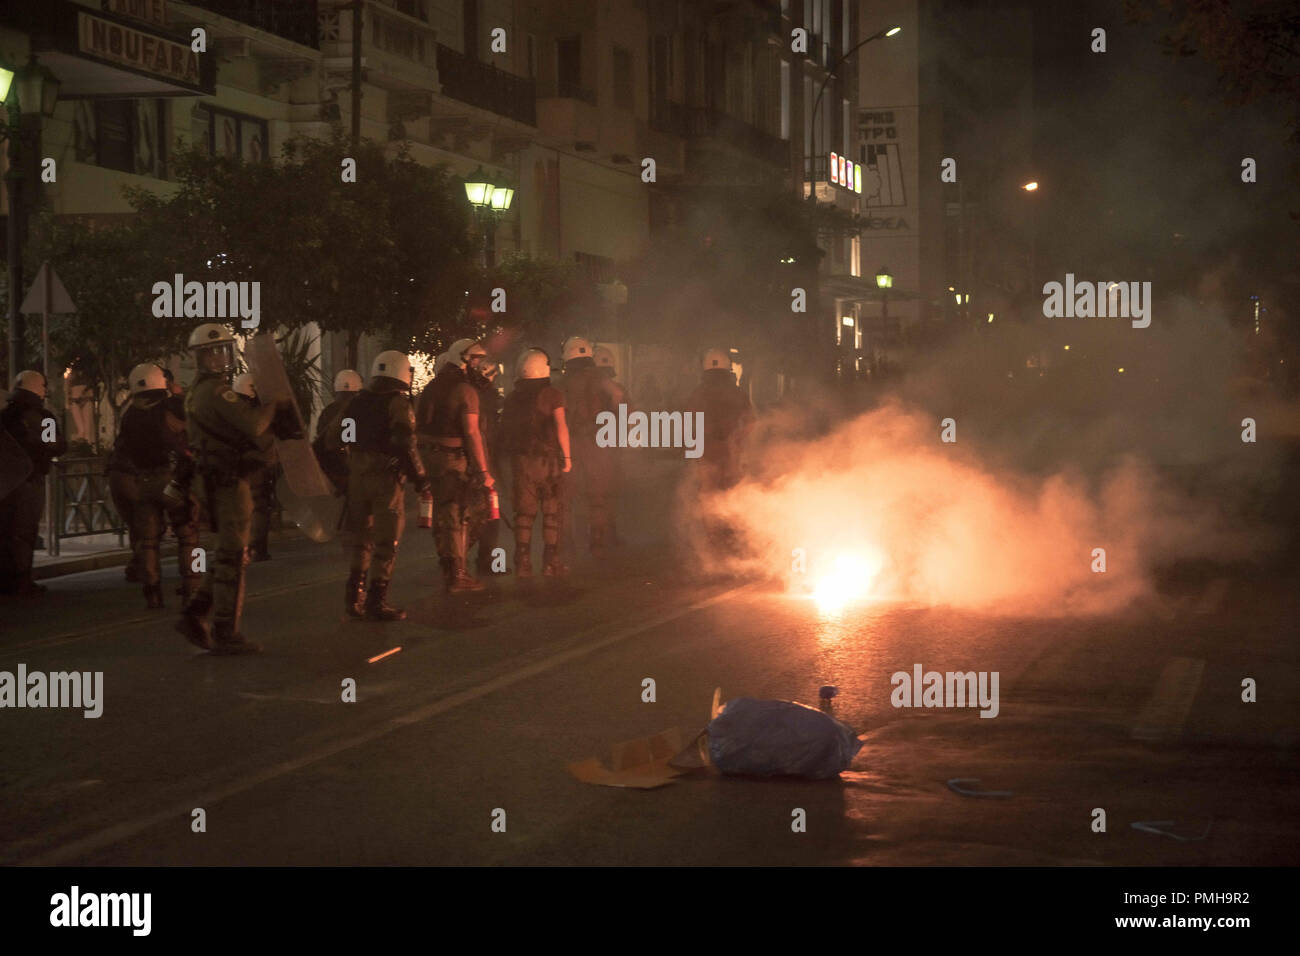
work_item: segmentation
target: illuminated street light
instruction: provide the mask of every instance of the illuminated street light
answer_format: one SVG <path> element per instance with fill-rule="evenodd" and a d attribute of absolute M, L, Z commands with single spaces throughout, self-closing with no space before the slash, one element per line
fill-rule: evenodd
<path fill-rule="evenodd" d="M 876 279 L 878 288 L 884 290 L 892 288 L 893 278 L 886 267 L 882 266 L 876 275 Z"/>
<path fill-rule="evenodd" d="M 483 170 L 480 165 L 466 180 L 465 189 L 468 201 L 476 208 L 481 208 L 490 204 L 494 186 L 487 181 Z"/>
<path fill-rule="evenodd" d="M 1031 192 L 1036 191 L 1039 187 L 1038 181 L 1031 181 L 1024 184 L 1021 188 L 1027 192 Z"/>

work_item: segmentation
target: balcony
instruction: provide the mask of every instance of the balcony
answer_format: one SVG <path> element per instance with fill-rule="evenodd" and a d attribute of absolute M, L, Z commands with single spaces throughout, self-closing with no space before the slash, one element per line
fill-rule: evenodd
<path fill-rule="evenodd" d="M 319 49 L 317 31 L 318 17 L 317 0 L 297 0 L 289 4 L 279 0 L 192 0 L 192 5 L 312 49 Z"/>
<path fill-rule="evenodd" d="M 537 126 L 535 85 L 532 81 L 501 70 L 489 64 L 471 59 L 443 44 L 437 44 L 437 67 L 443 95 L 531 126 Z"/>
<path fill-rule="evenodd" d="M 702 140 L 714 140 L 724 144 L 729 148 L 740 152 L 783 170 L 789 168 L 790 144 L 784 140 L 710 107 L 678 107 L 686 114 L 687 138 Z"/>

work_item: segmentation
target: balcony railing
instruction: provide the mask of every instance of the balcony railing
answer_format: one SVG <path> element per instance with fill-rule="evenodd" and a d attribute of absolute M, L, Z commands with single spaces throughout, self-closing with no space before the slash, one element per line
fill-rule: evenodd
<path fill-rule="evenodd" d="M 689 118 L 689 138 L 709 138 L 725 142 L 737 149 L 783 169 L 789 165 L 789 145 L 785 140 L 754 127 L 727 114 L 709 107 L 684 108 Z"/>
<path fill-rule="evenodd" d="M 313 49 L 319 49 L 317 32 L 318 22 L 317 0 L 295 0 L 288 2 L 281 0 L 193 0 L 194 5 L 214 13 L 245 24 Z"/>
<path fill-rule="evenodd" d="M 533 81 L 498 69 L 491 65 L 470 58 L 445 45 L 437 44 L 437 67 L 444 94 L 460 101 L 536 127 L 536 93 Z"/>

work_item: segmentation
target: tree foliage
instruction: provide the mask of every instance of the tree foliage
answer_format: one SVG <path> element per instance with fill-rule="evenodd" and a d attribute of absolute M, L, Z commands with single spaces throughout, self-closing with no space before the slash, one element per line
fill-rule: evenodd
<path fill-rule="evenodd" d="M 1201 56 L 1217 70 L 1227 103 L 1241 106 L 1266 98 L 1276 98 L 1291 108 L 1291 142 L 1300 144 L 1300 9 L 1294 0 L 1124 0 L 1129 19 L 1148 23 L 1155 15 L 1157 6 L 1169 16 L 1170 27 L 1161 39 L 1166 53 L 1180 57 Z"/>
<path fill-rule="evenodd" d="M 151 240 L 159 279 L 181 272 L 187 280 L 259 281 L 264 326 L 293 330 L 315 321 L 322 330 L 351 336 L 379 335 L 400 349 L 423 349 L 437 339 L 440 326 L 454 322 L 461 308 L 469 252 L 468 215 L 457 185 L 445 167 L 421 167 L 403 149 L 390 156 L 381 145 L 366 141 L 355 150 L 337 130 L 328 139 L 297 138 L 286 144 L 279 163 L 248 163 L 237 157 L 210 156 L 198 149 L 182 150 L 173 161 L 178 190 L 166 197 L 141 189 L 128 190 L 141 233 Z M 344 157 L 356 160 L 356 182 L 342 181 Z"/>

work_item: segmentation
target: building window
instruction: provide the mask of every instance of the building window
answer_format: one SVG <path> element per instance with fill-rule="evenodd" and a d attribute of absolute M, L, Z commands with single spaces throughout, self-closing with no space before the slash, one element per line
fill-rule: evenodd
<path fill-rule="evenodd" d="M 192 117 L 192 131 L 194 142 L 211 155 L 225 157 L 239 157 L 248 162 L 259 162 L 268 159 L 268 137 L 267 124 L 265 120 L 203 106 L 195 107 Z"/>
<path fill-rule="evenodd" d="M 598 255 L 575 251 L 574 256 L 575 261 L 591 281 L 601 284 L 609 283 L 614 276 L 614 259 Z"/>
<path fill-rule="evenodd" d="M 77 161 L 110 169 L 162 179 L 167 177 L 167 101 L 162 99 L 123 99 L 119 100 L 79 100 L 76 104 L 74 136 L 74 150 Z"/>
<path fill-rule="evenodd" d="M 535 79 L 536 75 L 536 38 L 534 34 L 529 33 L 525 34 L 526 76 Z"/>
<path fill-rule="evenodd" d="M 629 111 L 634 108 L 633 98 L 632 61 L 631 53 L 627 49 L 617 46 L 613 46 L 613 83 L 615 107 Z"/>
<path fill-rule="evenodd" d="M 791 135 L 790 73 L 790 64 L 783 60 L 780 65 L 780 134 L 782 139 L 788 141 Z"/>
<path fill-rule="evenodd" d="M 672 36 L 662 34 L 652 37 L 651 48 L 650 93 L 652 102 L 661 103 L 671 99 L 672 83 Z"/>
<path fill-rule="evenodd" d="M 853 277 L 861 277 L 861 236 L 853 236 L 851 239 L 850 262 L 850 272 Z"/>
<path fill-rule="evenodd" d="M 581 50 L 580 35 L 556 38 L 556 49 L 557 94 L 562 97 L 573 97 L 581 90 Z"/>

